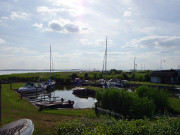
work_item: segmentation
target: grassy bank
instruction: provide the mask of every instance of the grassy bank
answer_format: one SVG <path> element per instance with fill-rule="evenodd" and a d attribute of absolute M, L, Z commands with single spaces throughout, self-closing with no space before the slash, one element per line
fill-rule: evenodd
<path fill-rule="evenodd" d="M 34 122 L 35 128 L 34 135 L 45 135 L 58 134 L 57 129 L 59 130 L 63 124 L 63 120 L 64 121 L 70 120 L 70 123 L 83 116 L 85 118 L 90 122 L 88 125 L 91 125 L 93 129 L 95 128 L 97 132 L 97 133 L 106 133 L 105 130 L 101 131 L 106 125 L 101 124 L 101 123 L 93 125 L 92 121 L 103 121 L 103 119 L 101 118 L 97 118 L 93 109 L 83 109 L 75 110 L 71 109 L 63 110 L 44 110 L 41 112 L 38 111 L 38 109 L 24 99 L 20 100 L 20 95 L 13 90 L 10 90 L 10 85 L 8 84 L 3 84 L 2 87 L 2 118 L 1 127 L 6 124 L 13 121 L 24 118 L 30 119 Z M 121 132 L 121 125 L 124 126 L 129 125 L 129 126 L 133 125 L 134 121 L 129 121 L 125 120 L 125 121 L 115 121 L 115 123 L 110 126 L 107 127 L 108 129 L 112 127 L 116 129 L 111 131 L 113 132 L 117 131 Z M 175 109 L 177 113 L 179 110 L 180 100 L 178 99 L 170 98 L 171 103 L 171 107 Z M 158 121 L 154 120 L 152 122 L 148 120 L 142 121 L 144 120 L 140 120 L 141 122 L 141 126 L 136 129 L 141 131 L 141 127 L 142 127 L 146 126 L 148 128 L 145 123 L 152 123 L 152 126 L 154 123 L 158 123 Z M 16 84 L 12 84 L 12 89 L 16 89 L 22 86 L 22 83 L 14 83 Z M 88 126 L 86 128 L 89 133 L 94 133 L 94 131 L 89 129 L 91 129 L 91 127 L 88 129 Z M 166 124 L 160 129 L 163 129 L 169 125 L 167 124 L 166 126 Z M 68 126 L 62 128 L 64 128 L 64 129 L 68 128 L 69 130 L 69 124 L 66 125 Z M 129 131 L 134 129 L 135 128 L 130 128 Z M 139 123 L 138 119 L 135 123 Z M 120 125 L 116 127 L 112 125 Z M 58 125 L 59 121 L 62 124 Z M 171 121 L 172 120 L 168 119 L 167 122 L 170 120 Z M 123 125 L 124 122 L 127 124 Z M 68 131 L 71 132 L 71 130 Z"/>
<path fill-rule="evenodd" d="M 20 100 L 20 95 L 12 90 L 10 90 L 10 85 L 8 84 L 3 84 L 2 87 L 2 118 L 1 127 L 6 124 L 13 121 L 24 118 L 31 119 L 33 122 L 35 126 L 35 130 L 34 135 L 43 135 L 47 134 L 48 135 L 53 134 L 58 121 L 77 118 L 80 116 L 84 116 L 93 117 L 95 116 L 94 110 L 93 109 L 77 110 L 45 110 L 41 112 L 38 112 L 38 109 L 24 99 Z M 22 86 L 22 83 L 15 83 L 17 84 L 13 84 L 11 88 L 16 89 Z"/>
<path fill-rule="evenodd" d="M 165 86 L 170 87 L 174 87 L 172 86 L 176 87 L 180 87 L 180 85 L 164 84 L 160 84 L 148 82 L 132 81 L 129 83 L 134 84 L 139 84 L 143 85 L 156 86 L 163 86 L 167 87 Z"/>

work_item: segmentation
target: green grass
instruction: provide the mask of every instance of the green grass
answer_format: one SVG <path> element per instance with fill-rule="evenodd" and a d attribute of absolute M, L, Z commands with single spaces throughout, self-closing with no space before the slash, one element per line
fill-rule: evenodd
<path fill-rule="evenodd" d="M 58 115 L 71 116 L 82 116 L 91 118 L 95 118 L 96 116 L 96 114 L 95 114 L 93 109 L 68 109 L 58 110 L 46 109 L 48 110 L 44 110 L 41 112 L 45 113 Z"/>
<path fill-rule="evenodd" d="M 174 98 L 170 98 L 169 101 L 169 107 L 175 112 L 179 114 L 180 114 L 180 99 Z"/>
<path fill-rule="evenodd" d="M 25 100 L 23 98 L 21 101 L 20 96 L 20 95 L 13 90 L 10 90 L 10 85 L 8 84 L 3 84 L 2 87 L 1 91 L 2 99 L 2 120 L 0 124 L 1 128 L 4 125 L 16 120 L 24 118 L 31 119 L 33 122 L 35 126 L 35 128 L 34 135 L 46 135 L 52 134 L 54 133 L 57 122 L 64 120 L 70 119 L 70 120 L 81 116 L 85 116 L 94 117 L 95 115 L 95 111 L 93 115 L 93 109 L 77 110 L 56 110 L 58 111 L 53 110 L 48 112 L 48 109 L 46 113 L 46 110 L 45 110 L 41 112 L 38 111 L 38 108 L 37 108 Z M 12 88 L 15 89 L 16 89 L 22 86 L 24 84 L 20 83 L 15 83 L 17 84 L 12 84 Z"/>
<path fill-rule="evenodd" d="M 31 104 L 25 100 L 20 100 L 20 95 L 13 90 L 10 90 L 10 85 L 8 84 L 4 84 L 3 83 L 1 92 L 2 98 L 2 120 L 0 124 L 1 127 L 6 124 L 13 121 L 24 118 L 30 119 L 34 122 L 35 128 L 34 135 L 50 135 L 54 133 L 55 131 L 56 126 L 59 121 L 68 120 L 73 120 L 82 116 L 87 118 L 91 120 L 94 120 L 96 116 L 94 110 L 92 109 L 66 110 L 44 110 L 41 112 L 37 111 L 39 110 Z M 179 112 L 179 110 L 180 100 L 179 100 L 172 98 L 170 102 L 170 106 Z M 23 85 L 23 83 L 15 83 L 11 85 L 13 89 L 17 89 Z"/>
<path fill-rule="evenodd" d="M 173 86 L 180 87 L 180 85 L 176 85 L 164 84 L 160 84 L 148 82 L 142 82 L 136 81 L 132 81 L 129 83 L 136 84 L 149 85 L 162 86 Z"/>

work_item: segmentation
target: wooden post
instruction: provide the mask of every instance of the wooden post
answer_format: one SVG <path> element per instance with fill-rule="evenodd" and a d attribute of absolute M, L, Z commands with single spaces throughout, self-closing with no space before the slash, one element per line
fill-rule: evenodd
<path fill-rule="evenodd" d="M 97 107 L 98 102 L 95 102 L 95 112 L 96 116 L 98 116 L 98 112 Z"/>
<path fill-rule="evenodd" d="M 36 89 L 36 99 L 37 97 L 37 87 Z"/>
<path fill-rule="evenodd" d="M 42 111 L 43 110 L 43 106 L 41 105 L 40 104 L 38 111 Z"/>
<path fill-rule="evenodd" d="M 23 97 L 23 92 L 21 92 L 21 100 Z"/>
<path fill-rule="evenodd" d="M 12 90 L 12 83 L 10 83 L 10 90 Z"/>

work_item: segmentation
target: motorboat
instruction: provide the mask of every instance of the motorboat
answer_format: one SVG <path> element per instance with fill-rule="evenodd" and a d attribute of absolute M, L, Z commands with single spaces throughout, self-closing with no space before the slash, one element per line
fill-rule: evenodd
<path fill-rule="evenodd" d="M 41 91 L 41 87 L 38 87 L 40 86 L 36 83 L 27 83 L 22 87 L 21 87 L 17 90 L 19 93 L 23 93 L 21 92 L 26 93 L 31 93 L 39 91 Z"/>

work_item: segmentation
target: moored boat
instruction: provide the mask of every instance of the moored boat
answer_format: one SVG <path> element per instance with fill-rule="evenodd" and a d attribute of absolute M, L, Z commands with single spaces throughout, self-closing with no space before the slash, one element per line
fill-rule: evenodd
<path fill-rule="evenodd" d="M 37 92 L 42 90 L 40 86 L 39 88 L 39 85 L 36 83 L 27 83 L 22 87 L 20 87 L 17 91 L 20 93 L 30 93 Z"/>
<path fill-rule="evenodd" d="M 76 87 L 71 90 L 73 90 L 73 94 L 76 95 L 81 95 L 86 96 L 91 95 L 95 95 L 95 91 L 93 90 L 92 90 L 85 88 L 80 87 Z"/>
<path fill-rule="evenodd" d="M 52 80 L 52 72 L 51 74 L 52 70 L 51 68 L 53 67 L 52 55 L 51 48 L 51 44 L 50 46 L 50 77 L 48 81 L 46 82 L 41 83 L 41 87 L 45 90 L 50 90 L 54 88 L 56 81 L 54 80 Z M 54 77 L 54 71 L 53 73 L 53 79 Z"/>

